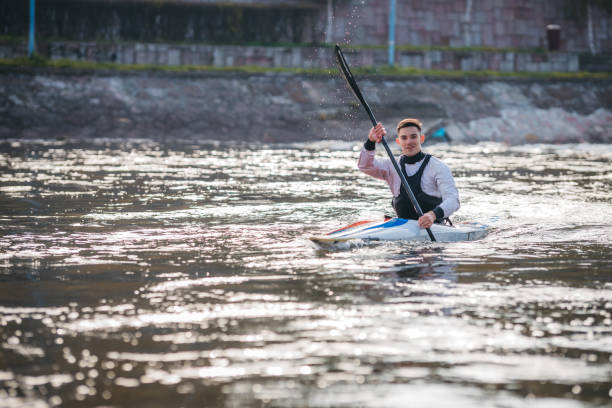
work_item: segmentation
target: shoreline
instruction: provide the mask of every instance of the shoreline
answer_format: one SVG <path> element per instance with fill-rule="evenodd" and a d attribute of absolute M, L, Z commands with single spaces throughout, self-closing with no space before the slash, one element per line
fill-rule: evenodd
<path fill-rule="evenodd" d="M 221 70 L 192 72 L 91 70 L 68 68 L 33 67 L 18 69 L 0 65 L 0 106 L 3 114 L 0 123 L 0 138 L 87 139 L 105 137 L 128 139 L 146 139 L 249 140 L 266 143 L 312 141 L 329 139 L 348 140 L 357 139 L 369 125 L 365 114 L 336 70 L 305 73 L 278 71 L 249 72 Z M 358 74 L 358 82 L 378 118 L 390 129 L 404 116 L 419 117 L 431 131 L 432 125 L 445 127 L 454 142 L 498 141 L 506 144 L 586 142 L 597 143 L 612 143 L 612 79 L 604 78 L 477 77 L 465 76 L 448 77 L 371 74 Z"/>

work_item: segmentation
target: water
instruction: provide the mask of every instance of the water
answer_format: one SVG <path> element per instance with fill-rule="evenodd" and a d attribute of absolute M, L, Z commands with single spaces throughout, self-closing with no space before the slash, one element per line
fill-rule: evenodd
<path fill-rule="evenodd" d="M 8 141 L 0 145 L 0 344 L 0 406 L 233 407 L 373 407 L 436 406 L 561 407 L 608 406 L 612 401 L 612 266 L 610 244 L 612 233 L 612 148 L 607 145 L 535 145 L 512 147 L 494 144 L 457 146 L 437 145 L 426 148 L 452 165 L 463 203 L 453 221 L 492 221 L 495 229 L 483 240 L 463 243 L 384 243 L 354 246 L 331 251 L 315 249 L 306 238 L 360 219 L 379 218 L 391 212 L 387 186 L 356 171 L 359 143 L 332 142 L 277 146 L 97 140 L 90 142 L 44 141 Z"/>

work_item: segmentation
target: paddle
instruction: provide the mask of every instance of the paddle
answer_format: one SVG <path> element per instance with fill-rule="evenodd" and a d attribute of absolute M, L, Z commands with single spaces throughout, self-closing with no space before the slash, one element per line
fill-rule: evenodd
<path fill-rule="evenodd" d="M 363 96 L 354 78 L 339 46 L 336 43 L 335 48 L 335 52 L 338 64 L 346 80 L 357 98 L 365 109 L 371 120 L 373 126 L 377 126 L 377 122 L 369 106 Z M 392 153 L 383 135 L 381 142 L 385 149 L 398 175 L 405 190 L 408 194 L 410 200 L 413 205 L 415 210 L 419 217 L 423 215 L 422 210 L 395 158 Z M 431 240 L 435 242 L 436 240 L 433 234 L 429 228 L 426 228 L 427 232 Z"/>

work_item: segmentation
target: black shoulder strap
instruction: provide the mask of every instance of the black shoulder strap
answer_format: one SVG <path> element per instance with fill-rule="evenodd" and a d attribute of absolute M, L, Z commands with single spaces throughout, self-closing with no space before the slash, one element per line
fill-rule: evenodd
<path fill-rule="evenodd" d="M 419 180 L 421 177 L 423 172 L 429 161 L 431 157 L 431 155 L 430 154 L 426 154 L 425 158 L 422 164 L 416 174 L 418 174 Z"/>

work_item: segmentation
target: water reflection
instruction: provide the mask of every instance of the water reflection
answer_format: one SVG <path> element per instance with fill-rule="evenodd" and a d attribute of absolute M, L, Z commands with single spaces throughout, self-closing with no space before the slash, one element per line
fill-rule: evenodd
<path fill-rule="evenodd" d="M 207 145 L 137 141 L 96 140 L 88 143 L 65 141 L 11 141 L 0 144 L 0 344 L 0 406 L 287 406 L 404 406 L 408 399 L 415 406 L 540 406 L 595 406 L 609 404 L 612 354 L 612 265 L 610 259 L 612 149 L 599 145 L 506 147 L 499 144 L 429 147 L 453 167 L 462 196 L 462 207 L 454 221 L 487 220 L 495 226 L 484 240 L 466 243 L 376 243 L 323 251 L 313 248 L 305 237 L 360 219 L 377 219 L 390 212 L 387 186 L 359 174 L 354 165 L 359 144 L 347 143 L 265 146 Z"/>

